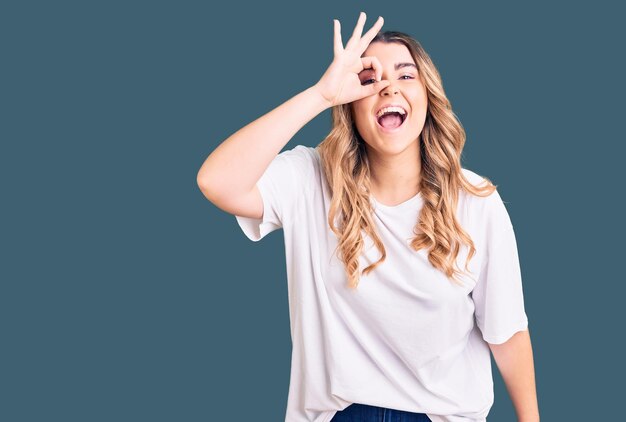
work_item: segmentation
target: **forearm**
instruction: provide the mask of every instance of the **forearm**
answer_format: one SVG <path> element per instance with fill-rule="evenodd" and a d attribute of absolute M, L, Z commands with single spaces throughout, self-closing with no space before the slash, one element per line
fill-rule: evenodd
<path fill-rule="evenodd" d="M 539 414 L 536 390 L 533 355 L 529 331 L 525 330 L 517 333 L 510 338 L 507 342 L 500 344 L 489 344 L 491 350 L 499 370 L 502 376 L 516 412 L 517 416 L 519 422 L 539 422 Z"/>
<path fill-rule="evenodd" d="M 224 194 L 233 195 L 240 193 L 249 192 L 260 178 L 271 162 L 288 142 L 302 127 L 329 106 L 324 98 L 317 90 L 315 85 L 298 94 L 276 108 L 237 131 L 218 146 L 207 158 L 198 172 L 197 181 L 203 191 L 212 192 L 216 197 Z"/>

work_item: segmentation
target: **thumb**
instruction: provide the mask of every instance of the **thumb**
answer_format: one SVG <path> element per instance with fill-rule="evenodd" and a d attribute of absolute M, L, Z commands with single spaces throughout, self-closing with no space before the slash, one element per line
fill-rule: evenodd
<path fill-rule="evenodd" d="M 375 94 L 379 92 L 383 89 L 390 85 L 390 82 L 386 80 L 380 80 L 382 81 L 377 81 L 367 86 L 371 93 L 370 95 Z"/>

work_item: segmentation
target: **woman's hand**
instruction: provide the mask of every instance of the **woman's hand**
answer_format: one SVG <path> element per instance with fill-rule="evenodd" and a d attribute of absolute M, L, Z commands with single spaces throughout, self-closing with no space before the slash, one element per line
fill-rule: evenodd
<path fill-rule="evenodd" d="M 331 107 L 351 102 L 377 93 L 390 84 L 388 81 L 381 81 L 382 73 L 382 65 L 376 57 L 361 57 L 373 38 L 379 31 L 384 21 L 381 16 L 369 31 L 362 38 L 361 36 L 366 17 L 365 13 L 361 12 L 352 36 L 344 49 L 341 37 L 341 29 L 339 21 L 335 19 L 334 30 L 334 59 L 322 77 L 314 86 Z M 358 74 L 365 69 L 374 69 L 377 82 L 363 86 Z"/>

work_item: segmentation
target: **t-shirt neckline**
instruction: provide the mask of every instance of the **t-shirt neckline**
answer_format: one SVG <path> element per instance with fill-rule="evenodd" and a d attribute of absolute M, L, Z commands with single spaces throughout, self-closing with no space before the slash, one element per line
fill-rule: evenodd
<path fill-rule="evenodd" d="M 373 203 L 377 208 L 385 210 L 396 210 L 403 209 L 409 206 L 415 202 L 419 199 L 421 199 L 421 189 L 417 194 L 401 203 L 393 206 L 383 204 L 376 200 L 374 196 L 370 193 L 370 198 Z"/>

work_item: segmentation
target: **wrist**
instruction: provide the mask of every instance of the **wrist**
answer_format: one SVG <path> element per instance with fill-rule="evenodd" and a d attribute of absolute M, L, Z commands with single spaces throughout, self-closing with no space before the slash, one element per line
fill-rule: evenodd
<path fill-rule="evenodd" d="M 315 84 L 308 89 L 311 91 L 316 97 L 317 95 L 319 105 L 325 110 L 332 107 L 333 106 L 331 101 L 326 98 L 322 93 L 320 89 L 318 84 Z"/>
<path fill-rule="evenodd" d="M 518 416 L 518 422 L 540 422 L 540 418 L 538 413 L 533 413 L 535 414 L 528 415 Z"/>

